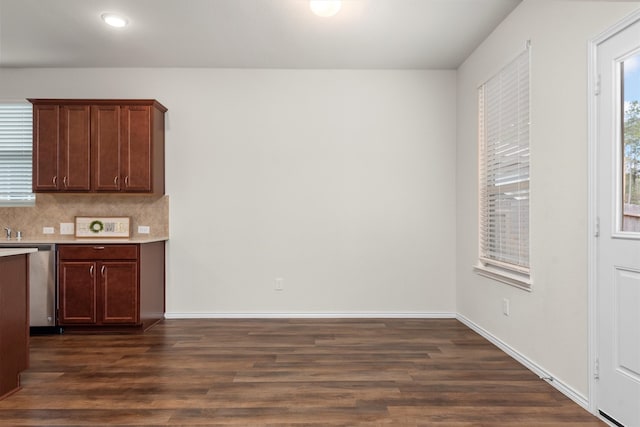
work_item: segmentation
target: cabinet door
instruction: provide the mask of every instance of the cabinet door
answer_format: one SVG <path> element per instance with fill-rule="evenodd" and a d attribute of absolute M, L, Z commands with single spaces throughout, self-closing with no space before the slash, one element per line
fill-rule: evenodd
<path fill-rule="evenodd" d="M 90 154 L 90 107 L 87 105 L 70 105 L 61 107 L 60 116 L 61 116 L 60 173 L 62 177 L 61 189 L 65 191 L 88 191 L 91 189 L 90 168 L 91 161 Z"/>
<path fill-rule="evenodd" d="M 138 322 L 138 291 L 137 280 L 138 276 L 137 263 L 133 261 L 116 261 L 112 262 L 104 262 L 100 264 L 100 271 L 102 290 L 102 324 L 134 324 Z"/>
<path fill-rule="evenodd" d="M 41 191 L 58 191 L 58 177 L 60 145 L 60 107 L 56 105 L 34 105 L 33 110 L 33 188 L 34 192 Z"/>
<path fill-rule="evenodd" d="M 148 192 L 152 190 L 152 140 L 151 117 L 151 107 L 147 106 L 123 106 L 121 113 L 121 123 L 122 127 L 121 132 L 121 168 L 123 175 L 123 190 L 129 192 Z"/>
<path fill-rule="evenodd" d="M 59 322 L 61 325 L 72 324 L 95 324 L 97 321 L 97 270 L 97 266 L 95 262 L 82 261 L 60 261 L 59 266 Z"/>
<path fill-rule="evenodd" d="M 120 138 L 121 121 L 120 112 L 120 106 L 116 105 L 93 105 L 91 111 L 91 127 L 92 136 L 91 145 L 94 174 L 93 190 L 97 191 L 116 192 L 120 191 L 122 185 L 120 150 L 121 143 Z"/>

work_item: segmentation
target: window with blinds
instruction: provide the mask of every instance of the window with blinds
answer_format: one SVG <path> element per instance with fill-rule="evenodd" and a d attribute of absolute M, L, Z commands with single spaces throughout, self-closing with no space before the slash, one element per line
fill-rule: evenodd
<path fill-rule="evenodd" d="M 479 88 L 479 187 L 480 270 L 500 280 L 526 288 L 530 287 L 529 226 L 530 167 L 529 144 L 530 137 L 529 90 L 529 48 Z"/>
<path fill-rule="evenodd" d="M 0 103 L 0 206 L 17 206 L 34 205 L 36 196 L 32 193 L 32 106 L 27 103 Z"/>

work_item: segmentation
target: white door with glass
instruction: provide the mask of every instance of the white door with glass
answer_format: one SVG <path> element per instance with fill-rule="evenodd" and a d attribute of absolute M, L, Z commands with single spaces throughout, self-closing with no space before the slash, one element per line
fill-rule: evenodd
<path fill-rule="evenodd" d="M 597 254 L 596 276 L 597 334 L 597 408 L 603 416 L 625 427 L 640 427 L 640 20 L 599 44 L 597 48 L 597 70 L 599 78 L 599 93 L 597 97 L 597 214 L 599 222 L 599 235 L 596 248 Z"/>

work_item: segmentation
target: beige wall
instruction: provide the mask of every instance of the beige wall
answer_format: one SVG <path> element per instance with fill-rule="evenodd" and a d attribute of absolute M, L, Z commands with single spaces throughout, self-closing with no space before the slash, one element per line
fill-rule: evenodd
<path fill-rule="evenodd" d="M 587 42 L 640 6 L 640 2 L 616 2 L 525 0 L 458 69 L 457 219 L 457 309 L 459 313 L 506 343 L 584 397 L 588 394 L 587 215 Z M 477 275 L 471 270 L 477 259 L 477 87 L 523 49 L 527 40 L 532 42 L 531 67 L 531 258 L 533 289 L 530 293 Z M 510 299 L 511 316 L 502 315 L 502 298 Z"/>
<path fill-rule="evenodd" d="M 455 312 L 455 71 L 391 71 L 152 69 L 0 69 L 0 98 L 53 97 L 108 98 L 156 98 L 168 107 L 166 142 L 166 181 L 170 202 L 170 240 L 168 244 L 167 307 L 168 315 L 293 314 L 374 314 L 423 315 Z M 284 291 L 274 291 L 276 277 L 284 278 Z"/>

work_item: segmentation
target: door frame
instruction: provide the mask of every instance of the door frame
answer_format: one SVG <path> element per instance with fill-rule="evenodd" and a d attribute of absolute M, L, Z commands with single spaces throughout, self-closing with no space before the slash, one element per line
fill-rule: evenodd
<path fill-rule="evenodd" d="M 598 67 L 598 47 L 610 38 L 615 36 L 640 20 L 640 8 L 629 15 L 588 42 L 588 181 L 588 318 L 588 409 L 602 420 L 607 422 L 598 412 L 597 380 L 598 328 L 597 310 L 598 306 L 597 291 L 597 263 L 598 259 L 597 248 L 599 228 L 597 212 L 598 204 L 597 184 L 599 180 L 597 151 L 598 147 L 598 121 L 599 117 L 598 104 L 598 95 L 600 88 L 600 83 L 597 71 Z"/>

